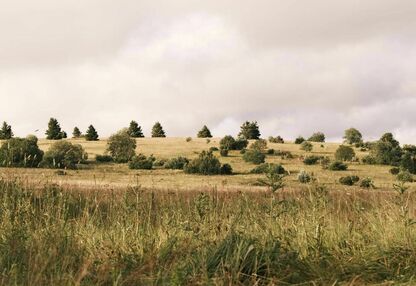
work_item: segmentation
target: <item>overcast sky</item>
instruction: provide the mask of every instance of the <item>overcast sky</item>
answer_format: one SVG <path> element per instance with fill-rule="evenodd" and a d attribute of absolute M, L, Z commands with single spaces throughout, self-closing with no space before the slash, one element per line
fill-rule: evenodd
<path fill-rule="evenodd" d="M 246 120 L 258 120 L 263 137 L 280 135 L 288 139 L 301 135 L 308 136 L 314 131 L 323 131 L 330 140 L 340 140 L 345 129 L 352 126 L 361 130 L 366 139 L 377 138 L 386 131 L 393 132 L 402 143 L 416 143 L 416 0 L 269 0 L 211 0 L 207 1 L 163 0 L 0 0 L 0 120 L 11 124 L 16 135 L 24 136 L 38 129 L 37 135 L 43 138 L 49 117 L 56 117 L 65 131 L 71 133 L 75 125 L 83 131 L 92 123 L 101 136 L 107 136 L 136 119 L 148 136 L 154 121 L 161 121 L 168 136 L 193 136 L 205 123 L 215 136 L 236 135 L 242 122 Z"/>

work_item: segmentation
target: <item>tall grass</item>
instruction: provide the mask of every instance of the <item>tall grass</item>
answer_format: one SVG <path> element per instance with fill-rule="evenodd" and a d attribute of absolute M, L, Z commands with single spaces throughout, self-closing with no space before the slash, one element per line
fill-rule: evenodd
<path fill-rule="evenodd" d="M 159 192 L 133 187 L 124 191 L 63 189 L 54 185 L 34 186 L 17 181 L 3 180 L 0 184 L 0 285 L 190 285 L 200 284 L 223 285 L 282 285 L 293 284 L 310 285 L 408 284 L 416 284 L 416 233 L 412 222 L 414 197 L 406 192 L 402 194 L 366 192 L 348 195 L 340 192 L 329 193 L 323 186 L 312 184 L 297 192 L 263 193 L 179 192 Z"/>

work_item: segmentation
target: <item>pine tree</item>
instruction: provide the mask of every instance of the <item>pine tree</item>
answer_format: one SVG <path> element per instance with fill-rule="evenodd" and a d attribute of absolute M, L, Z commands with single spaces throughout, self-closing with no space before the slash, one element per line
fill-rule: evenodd
<path fill-rule="evenodd" d="M 152 137 L 166 137 L 165 133 L 160 123 L 158 122 L 156 122 L 152 129 Z"/>
<path fill-rule="evenodd" d="M 198 131 L 197 137 L 200 138 L 212 138 L 211 132 L 210 131 L 206 125 L 205 124 L 199 132 Z"/>
<path fill-rule="evenodd" d="M 82 134 L 79 128 L 78 127 L 74 127 L 73 133 L 71 134 L 73 134 L 73 138 L 80 138 Z"/>
<path fill-rule="evenodd" d="M 250 122 L 246 121 L 241 127 L 241 130 L 239 134 L 239 137 L 243 137 L 248 140 L 253 139 L 259 139 L 261 134 L 260 133 L 258 124 L 255 120 L 254 122 Z"/>
<path fill-rule="evenodd" d="M 45 134 L 47 135 L 47 139 L 50 140 L 58 140 L 64 138 L 66 138 L 66 133 L 62 131 L 58 121 L 54 118 L 50 118 L 48 125 L 48 129 Z"/>
<path fill-rule="evenodd" d="M 87 130 L 86 133 L 85 137 L 87 141 L 98 141 L 99 136 L 96 130 L 93 126 L 94 125 L 90 125 Z"/>
<path fill-rule="evenodd" d="M 4 121 L 1 129 L 0 132 L 0 140 L 6 140 L 10 139 L 14 136 L 12 130 L 11 126 L 9 125 L 5 122 Z"/>
<path fill-rule="evenodd" d="M 143 138 L 144 136 L 141 128 L 136 121 L 131 121 L 128 129 L 128 133 L 130 137 L 137 138 Z"/>

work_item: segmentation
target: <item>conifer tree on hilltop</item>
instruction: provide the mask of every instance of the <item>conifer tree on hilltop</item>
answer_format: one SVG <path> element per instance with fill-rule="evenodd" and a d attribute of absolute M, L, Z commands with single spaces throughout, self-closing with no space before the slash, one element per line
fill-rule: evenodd
<path fill-rule="evenodd" d="M 74 127 L 73 134 L 72 132 L 73 138 L 80 138 L 82 134 L 79 128 L 78 127 Z"/>
<path fill-rule="evenodd" d="M 166 137 L 166 135 L 163 129 L 163 128 L 159 122 L 156 122 L 153 127 L 152 130 L 152 137 Z"/>
<path fill-rule="evenodd" d="M 212 138 L 211 132 L 210 131 L 206 125 L 205 124 L 199 132 L 198 131 L 197 137 L 200 138 Z"/>
<path fill-rule="evenodd" d="M 6 140 L 11 139 L 14 135 L 12 131 L 12 130 L 11 126 L 7 124 L 8 123 L 4 121 L 2 125 L 2 127 L 0 131 L 0 140 Z"/>
<path fill-rule="evenodd" d="M 99 136 L 96 130 L 93 125 L 90 125 L 87 130 L 85 135 L 85 139 L 88 141 L 98 141 Z"/>
<path fill-rule="evenodd" d="M 128 131 L 129 136 L 135 138 L 143 138 L 144 136 L 141 126 L 140 127 L 136 121 L 131 121 L 127 133 Z"/>
<path fill-rule="evenodd" d="M 256 121 L 250 122 L 246 121 L 246 123 L 245 121 L 241 127 L 241 130 L 238 136 L 241 137 L 242 137 L 248 140 L 253 139 L 259 139 L 261 134 L 260 133 L 258 124 Z"/>
<path fill-rule="evenodd" d="M 48 128 L 45 134 L 48 136 L 46 138 L 49 140 L 59 140 L 67 137 L 65 132 L 63 131 L 62 130 L 59 123 L 57 119 L 53 118 L 50 118 L 48 125 Z"/>

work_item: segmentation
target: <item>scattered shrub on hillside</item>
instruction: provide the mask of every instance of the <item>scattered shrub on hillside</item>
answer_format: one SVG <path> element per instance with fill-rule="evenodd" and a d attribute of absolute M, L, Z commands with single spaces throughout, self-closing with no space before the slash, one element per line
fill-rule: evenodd
<path fill-rule="evenodd" d="M 339 180 L 339 182 L 343 185 L 351 186 L 358 182 L 359 181 L 359 177 L 357 176 L 348 176 L 344 177 L 341 177 Z"/>
<path fill-rule="evenodd" d="M 410 145 L 405 145 L 403 148 L 403 154 L 401 158 L 400 165 L 401 168 L 408 171 L 413 174 L 416 174 L 416 151 L 409 150 L 408 147 Z"/>
<path fill-rule="evenodd" d="M 237 150 L 241 150 L 247 147 L 248 143 L 248 140 L 244 138 L 237 138 L 237 140 L 235 140 L 232 136 L 228 135 L 226 136 L 220 140 L 220 149 Z"/>
<path fill-rule="evenodd" d="M 88 141 L 98 141 L 99 136 L 96 130 L 93 125 L 90 125 L 87 130 L 85 134 L 85 139 Z"/>
<path fill-rule="evenodd" d="M 262 152 L 257 149 L 250 149 L 245 152 L 243 156 L 243 160 L 249 163 L 260 164 L 265 162 L 265 156 Z"/>
<path fill-rule="evenodd" d="M 232 169 L 231 165 L 229 164 L 223 164 L 220 169 L 220 174 L 223 175 L 231 175 L 233 170 Z"/>
<path fill-rule="evenodd" d="M 376 161 L 374 157 L 370 155 L 367 155 L 362 158 L 362 162 L 365 164 L 372 165 L 376 164 Z"/>
<path fill-rule="evenodd" d="M 235 145 L 234 143 L 233 149 L 229 149 L 232 150 L 241 150 L 247 147 L 249 143 L 247 139 L 240 137 L 235 140 Z"/>
<path fill-rule="evenodd" d="M 309 183 L 312 179 L 312 175 L 310 174 L 304 170 L 303 170 L 298 174 L 298 178 L 297 176 L 299 182 L 304 184 Z"/>
<path fill-rule="evenodd" d="M 373 181 L 370 177 L 366 177 L 368 178 L 365 178 L 361 181 L 360 186 L 361 188 L 365 188 L 367 189 L 371 188 L 375 188 L 375 186 Z"/>
<path fill-rule="evenodd" d="M 8 125 L 7 122 L 4 121 L 0 130 L 0 140 L 6 140 L 11 139 L 14 135 L 12 131 L 12 129 L 11 125 Z"/>
<path fill-rule="evenodd" d="M 152 128 L 152 131 L 151 136 L 155 138 L 162 138 L 166 137 L 165 131 L 163 129 L 162 124 L 161 126 L 160 122 L 156 122 Z"/>
<path fill-rule="evenodd" d="M 281 136 L 273 137 L 274 136 L 269 136 L 268 139 L 270 143 L 275 143 L 284 144 L 284 141 L 282 137 Z"/>
<path fill-rule="evenodd" d="M 133 138 L 143 138 L 144 136 L 141 126 L 140 127 L 136 121 L 131 121 L 129 127 L 127 131 L 128 135 Z"/>
<path fill-rule="evenodd" d="M 108 155 L 101 155 L 97 154 L 95 159 L 97 163 L 98 162 L 101 163 L 105 163 L 112 162 L 113 160 L 112 156 Z"/>
<path fill-rule="evenodd" d="M 246 153 L 247 149 L 243 148 L 245 149 L 240 150 L 240 154 L 242 154 L 242 155 Z"/>
<path fill-rule="evenodd" d="M 269 155 L 275 155 L 275 150 L 273 149 L 268 149 L 266 153 Z"/>
<path fill-rule="evenodd" d="M 208 151 L 202 151 L 197 158 L 191 161 L 186 165 L 184 169 L 185 173 L 192 174 L 212 175 L 216 175 L 221 173 L 221 164 L 219 160 L 214 156 L 212 152 Z"/>
<path fill-rule="evenodd" d="M 309 137 L 308 141 L 313 142 L 325 142 L 325 135 L 321 132 L 317 132 L 313 134 Z"/>
<path fill-rule="evenodd" d="M 407 170 L 403 170 L 398 173 L 400 174 L 397 174 L 397 180 L 403 182 L 413 182 L 413 178 L 412 174 L 408 171 Z"/>
<path fill-rule="evenodd" d="M 153 167 L 164 167 L 165 165 L 169 160 L 165 159 L 161 158 L 163 159 L 156 159 L 153 163 Z"/>
<path fill-rule="evenodd" d="M 306 165 L 313 165 L 318 163 L 318 162 L 321 158 L 320 156 L 310 155 L 312 156 L 308 156 L 304 158 L 303 163 Z"/>
<path fill-rule="evenodd" d="M 189 159 L 185 158 L 187 157 L 178 156 L 180 157 L 169 159 L 164 165 L 164 167 L 167 169 L 176 169 L 181 170 L 189 163 Z"/>
<path fill-rule="evenodd" d="M 394 139 L 393 135 L 390 133 L 385 133 L 376 143 L 372 145 L 370 151 L 370 155 L 373 157 L 376 164 L 398 166 L 400 163 L 402 155 L 402 150 L 398 141 Z"/>
<path fill-rule="evenodd" d="M 344 135 L 344 139 L 347 144 L 353 144 L 360 145 L 356 147 L 360 147 L 362 144 L 362 135 L 357 129 L 353 128 L 348 128 L 350 129 L 345 130 Z"/>
<path fill-rule="evenodd" d="M 396 175 L 400 173 L 400 168 L 394 167 L 389 170 L 389 171 L 392 175 Z"/>
<path fill-rule="evenodd" d="M 305 141 L 304 137 L 300 136 L 295 139 L 295 144 L 301 144 Z"/>
<path fill-rule="evenodd" d="M 186 140 L 186 142 L 191 142 L 192 140 L 192 138 L 191 137 L 187 137 Z"/>
<path fill-rule="evenodd" d="M 64 141 L 60 141 L 53 144 L 45 154 L 41 163 L 42 167 L 52 168 L 69 169 L 76 169 L 78 164 L 84 163 L 88 157 L 82 146 L 79 144 L 73 144 L 69 142 Z"/>
<path fill-rule="evenodd" d="M 146 157 L 146 156 L 142 154 L 137 154 L 139 155 L 134 156 L 129 163 L 129 168 L 132 169 L 145 169 L 149 170 L 153 168 L 153 164 L 156 159 L 151 155 L 152 156 Z"/>
<path fill-rule="evenodd" d="M 206 143 L 208 144 L 212 141 L 210 139 L 206 139 Z"/>
<path fill-rule="evenodd" d="M 312 151 L 313 147 L 313 146 L 310 142 L 306 141 L 305 141 L 301 143 L 300 148 L 300 149 L 305 151 L 308 152 Z"/>
<path fill-rule="evenodd" d="M 209 150 L 211 152 L 218 151 L 220 150 L 216 147 L 210 147 Z"/>
<path fill-rule="evenodd" d="M 205 124 L 199 132 L 198 131 L 197 137 L 200 138 L 212 138 L 212 135 L 210 131 L 206 125 Z"/>
<path fill-rule="evenodd" d="M 353 148 L 344 145 L 340 145 L 337 149 L 335 153 L 335 159 L 341 161 L 350 161 L 355 157 L 355 153 L 353 149 Z"/>
<path fill-rule="evenodd" d="M 221 149 L 220 151 L 220 155 L 224 157 L 227 157 L 229 152 L 229 150 L 227 149 Z"/>
<path fill-rule="evenodd" d="M 241 127 L 241 128 L 240 132 L 238 136 L 244 138 L 248 140 L 255 139 L 259 139 L 261 134 L 260 133 L 258 124 L 256 121 L 252 122 L 251 122 L 245 121 Z"/>
<path fill-rule="evenodd" d="M 263 139 L 259 139 L 257 140 L 250 145 L 250 149 L 255 149 L 263 152 L 263 151 L 267 149 L 267 141 Z"/>
<path fill-rule="evenodd" d="M 278 174 L 285 174 L 287 173 L 283 166 L 280 164 L 268 163 L 264 163 L 257 166 L 250 171 L 250 173 L 255 174 L 263 174 L 269 172 L 274 172 Z"/>
<path fill-rule="evenodd" d="M 59 140 L 67 137 L 65 132 L 62 131 L 57 119 L 51 117 L 48 123 L 48 128 L 45 134 L 48 136 L 46 138 L 49 140 Z"/>
<path fill-rule="evenodd" d="M 279 156 L 283 159 L 293 159 L 294 157 L 294 155 L 289 151 L 287 151 L 275 150 L 274 155 Z"/>
<path fill-rule="evenodd" d="M 107 151 L 112 157 L 115 162 L 120 163 L 125 163 L 131 160 L 135 154 L 136 144 L 136 140 L 132 139 L 128 131 L 122 130 L 115 134 L 110 137 L 107 144 Z"/>
<path fill-rule="evenodd" d="M 5 167 L 38 167 L 44 156 L 44 152 L 40 150 L 37 143 L 38 141 L 37 137 L 32 135 L 25 138 L 12 138 L 2 143 L 0 150 L 0 166 Z"/>
<path fill-rule="evenodd" d="M 284 183 L 283 179 L 285 175 L 276 173 L 272 166 L 271 166 L 265 174 L 265 178 L 259 179 L 258 178 L 258 183 L 263 186 L 266 186 L 273 193 L 274 193 L 278 190 L 283 188 L 284 187 Z"/>
<path fill-rule="evenodd" d="M 326 156 L 324 158 L 323 156 L 320 160 L 320 164 L 323 169 L 328 169 L 331 162 L 330 158 Z"/>
<path fill-rule="evenodd" d="M 329 165 L 328 169 L 332 171 L 342 171 L 347 170 L 348 166 L 344 163 L 339 161 L 335 161 L 333 162 Z"/>

